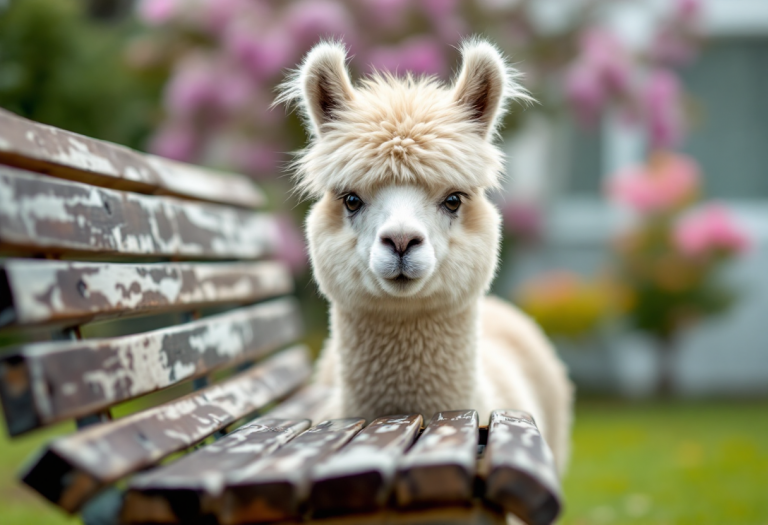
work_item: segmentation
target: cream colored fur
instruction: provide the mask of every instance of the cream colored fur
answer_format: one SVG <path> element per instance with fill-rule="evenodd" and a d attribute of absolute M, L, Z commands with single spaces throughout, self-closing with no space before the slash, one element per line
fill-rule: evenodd
<path fill-rule="evenodd" d="M 324 43 L 317 45 L 284 86 L 279 101 L 297 103 L 306 119 L 312 142 L 294 161 L 298 190 L 317 201 L 307 218 L 307 232 L 314 274 L 321 291 L 331 302 L 330 335 L 317 366 L 316 380 L 337 387 L 328 408 L 329 417 L 360 416 L 369 419 L 393 413 L 421 413 L 427 418 L 439 410 L 476 408 L 486 422 L 492 409 L 501 408 L 521 409 L 533 414 L 562 471 L 568 456 L 573 392 L 564 368 L 538 327 L 526 316 L 500 299 L 485 296 L 497 267 L 501 216 L 485 195 L 487 190 L 498 186 L 504 158 L 493 141 L 508 101 L 529 99 L 494 45 L 473 39 L 462 46 L 462 67 L 451 87 L 431 78 L 399 78 L 376 73 L 354 87 L 345 68 L 346 52 L 340 44 Z M 352 193 L 365 203 L 356 211 L 348 210 L 345 198 Z M 446 207 L 448 195 L 461 195 L 461 207 L 455 212 Z"/>

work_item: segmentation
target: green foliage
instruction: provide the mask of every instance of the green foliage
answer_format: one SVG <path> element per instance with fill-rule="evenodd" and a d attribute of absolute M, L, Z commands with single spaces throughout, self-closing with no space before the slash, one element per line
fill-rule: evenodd
<path fill-rule="evenodd" d="M 125 58 L 126 44 L 136 32 L 130 21 L 106 22 L 89 19 L 86 10 L 87 2 L 76 0 L 12 0 L 4 7 L 0 7 L 0 106 L 25 117 L 90 136 L 137 147 L 142 147 L 157 116 L 156 106 L 164 76 L 160 71 L 140 74 L 128 67 Z"/>

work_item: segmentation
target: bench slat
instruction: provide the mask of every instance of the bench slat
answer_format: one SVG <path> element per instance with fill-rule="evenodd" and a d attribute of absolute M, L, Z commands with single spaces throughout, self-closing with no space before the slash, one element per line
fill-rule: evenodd
<path fill-rule="evenodd" d="M 115 421 L 91 426 L 71 435 L 53 441 L 22 476 L 23 481 L 51 501 L 70 513 L 78 511 L 85 502 L 107 485 L 141 469 L 152 465 L 168 455 L 197 443 L 213 433 L 250 414 L 296 389 L 309 378 L 311 367 L 308 352 L 305 347 L 294 347 L 266 360 L 261 364 L 224 381 L 169 402 Z"/>
<path fill-rule="evenodd" d="M 269 417 L 283 419 L 292 419 L 299 418 L 308 419 L 312 421 L 321 420 L 326 415 L 328 400 L 331 396 L 333 391 L 332 387 L 325 385 L 314 383 L 303 388 L 288 399 L 269 411 Z"/>
<path fill-rule="evenodd" d="M 310 500 L 310 505 L 316 514 L 325 514 L 372 510 L 384 505 L 389 495 L 398 461 L 407 448 L 412 444 L 420 429 L 422 422 L 421 415 L 383 417 L 376 419 L 344 448 L 336 454 L 315 466 L 311 473 L 312 485 Z"/>
<path fill-rule="evenodd" d="M 479 424 L 477 412 L 473 410 L 441 412 L 435 415 L 417 441 L 400 462 L 395 492 L 400 506 L 431 505 L 470 502 L 473 496 L 473 489 L 479 438 Z"/>
<path fill-rule="evenodd" d="M 135 490 L 127 493 L 124 505 L 123 517 L 126 522 L 143 523 L 156 523 L 161 521 L 167 523 L 182 521 L 195 521 L 190 514 L 198 512 L 205 505 L 206 511 L 214 508 L 218 514 L 220 507 L 220 500 L 213 501 L 210 496 L 204 495 L 197 491 L 184 493 L 185 499 L 184 504 L 187 514 L 182 511 L 177 512 L 177 494 L 167 491 L 150 494 L 139 490 Z M 248 426 L 262 422 L 267 419 L 271 420 L 282 419 L 300 420 L 313 419 L 316 412 L 323 409 L 332 388 L 323 385 L 313 384 L 303 388 L 281 403 L 267 412 L 265 416 L 246 424 Z M 191 453 L 190 457 L 210 448 L 206 446 L 200 451 Z M 217 445 L 227 438 L 222 438 Z M 234 466 L 241 466 L 236 461 Z M 229 468 L 219 470 L 229 471 Z"/>
<path fill-rule="evenodd" d="M 290 273 L 284 265 L 270 261 L 251 263 L 175 263 L 129 264 L 88 263 L 48 260 L 8 259 L 0 269 L 0 280 L 5 279 L 7 288 L 10 292 L 10 312 L 0 316 L 0 326 L 19 326 L 49 324 L 71 325 L 125 315 L 159 313 L 194 309 L 221 304 L 246 303 L 292 292 L 293 284 Z"/>
<path fill-rule="evenodd" d="M 217 513 L 219 524 L 228 525 L 285 520 L 299 516 L 301 503 L 307 498 L 309 490 L 309 471 L 316 464 L 329 456 L 346 444 L 362 429 L 365 423 L 363 419 L 352 418 L 325 421 L 305 432 L 269 456 L 257 462 L 250 462 L 242 468 L 233 470 L 226 477 L 225 489 Z"/>
<path fill-rule="evenodd" d="M 487 472 L 486 481 L 486 499 L 502 506 L 505 510 L 512 512 L 529 525 L 547 525 L 554 522 L 561 509 L 560 483 L 552 454 L 530 415 L 526 412 L 514 410 L 497 410 L 492 412 L 485 458 Z"/>
<path fill-rule="evenodd" d="M 204 169 L 151 155 L 143 154 L 125 147 L 33 122 L 0 109 L 0 163 L 42 173 L 61 178 L 106 187 L 146 193 L 160 193 L 251 208 L 262 205 L 265 200 L 263 193 L 246 177 Z"/>
<path fill-rule="evenodd" d="M 205 374 L 220 367 L 260 357 L 282 345 L 295 341 L 302 331 L 298 304 L 294 298 L 285 298 L 204 318 L 200 320 L 150 332 L 106 339 L 43 342 L 23 346 L 0 359 L 0 391 L 10 434 L 14 435 L 61 420 L 89 414 L 126 400 Z"/>
<path fill-rule="evenodd" d="M 60 180 L 0 166 L 0 248 L 15 252 L 113 254 L 128 256 L 222 259 L 255 259 L 271 253 L 277 236 L 274 220 L 268 215 L 220 205 L 183 201 L 170 197 L 149 196 L 100 188 L 84 184 Z"/>
<path fill-rule="evenodd" d="M 134 523 L 156 523 L 195 522 L 205 515 L 212 515 L 217 509 L 220 495 L 227 480 L 233 474 L 252 464 L 283 445 L 310 426 L 309 420 L 288 420 L 263 417 L 192 453 L 172 463 L 138 475 L 131 480 L 121 515 L 121 522 Z"/>

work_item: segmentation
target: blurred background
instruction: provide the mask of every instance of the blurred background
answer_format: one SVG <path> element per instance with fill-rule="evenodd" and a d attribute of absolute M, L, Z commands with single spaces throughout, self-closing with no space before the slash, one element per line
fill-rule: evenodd
<path fill-rule="evenodd" d="M 329 0 L 0 0 L 0 106 L 30 119 L 179 160 L 249 174 L 270 196 L 287 240 L 281 257 L 292 266 L 309 323 L 307 342 L 318 351 L 326 332 L 326 306 L 310 281 L 301 226 L 308 204 L 295 201 L 283 166 L 307 140 L 298 118 L 281 107 L 270 109 L 275 87 L 320 38 L 340 38 L 351 49 L 353 77 L 376 69 L 438 76 L 448 81 L 458 65 L 456 46 L 464 35 L 481 34 L 493 40 L 525 74 L 524 83 L 540 103 L 528 108 L 512 107 L 500 144 L 509 157 L 505 189 L 494 196 L 504 216 L 503 258 L 494 293 L 512 300 L 539 321 L 568 365 L 578 391 L 572 467 L 565 482 L 568 524 L 768 524 L 768 296 L 768 2 L 762 0 Z M 35 447 L 66 426 L 0 446 L 0 515 L 4 524 L 71 522 L 14 482 L 14 471 Z M 118 332 L 115 323 L 92 329 L 102 335 Z"/>

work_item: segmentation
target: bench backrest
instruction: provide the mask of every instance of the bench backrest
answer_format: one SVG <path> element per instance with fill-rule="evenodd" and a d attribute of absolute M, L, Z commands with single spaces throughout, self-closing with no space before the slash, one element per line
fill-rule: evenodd
<path fill-rule="evenodd" d="M 287 267 L 271 259 L 279 242 L 273 217 L 255 210 L 266 202 L 262 193 L 248 178 L 189 166 L 25 120 L 0 109 L 0 269 L 0 332 L 35 339 L 4 349 L 0 357 L 0 393 L 8 431 L 13 437 L 63 420 L 77 419 L 80 431 L 52 442 L 22 476 L 27 484 L 67 511 L 75 512 L 104 487 L 234 424 L 297 391 L 309 378 L 310 362 L 306 349 L 297 345 L 280 352 L 247 369 L 247 365 L 298 339 L 302 329 L 297 301 L 289 297 L 294 285 Z M 183 323 L 131 335 L 86 339 L 80 337 L 80 325 L 94 321 L 130 316 L 165 314 L 182 313 Z M 192 379 L 201 389 L 112 422 L 109 407 Z M 309 414 L 322 397 L 316 389 L 305 391 L 282 409 L 285 416 Z M 240 372 L 218 383 L 204 384 L 213 372 L 235 368 Z M 201 311 L 216 307 L 215 315 L 201 316 Z"/>

